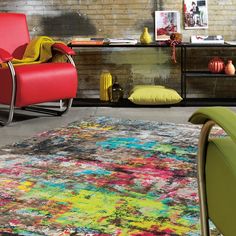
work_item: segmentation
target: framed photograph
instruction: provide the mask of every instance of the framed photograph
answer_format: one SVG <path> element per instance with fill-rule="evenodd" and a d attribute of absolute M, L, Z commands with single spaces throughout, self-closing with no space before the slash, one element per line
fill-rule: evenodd
<path fill-rule="evenodd" d="M 174 32 L 179 32 L 180 34 L 180 15 L 178 11 L 155 11 L 155 40 L 158 41 L 169 40 L 170 38 L 170 34 Z"/>
<path fill-rule="evenodd" d="M 184 25 L 185 29 L 195 29 L 208 28 L 208 17 L 207 4 L 207 0 L 184 0 L 184 4 L 183 8 L 184 12 Z"/>

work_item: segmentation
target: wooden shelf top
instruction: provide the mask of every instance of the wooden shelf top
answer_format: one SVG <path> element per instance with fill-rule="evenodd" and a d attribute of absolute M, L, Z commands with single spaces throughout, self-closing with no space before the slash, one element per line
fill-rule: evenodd
<path fill-rule="evenodd" d="M 160 42 L 156 41 L 158 42 L 153 42 L 149 44 L 143 44 L 139 43 L 135 44 L 108 44 L 106 43 L 101 45 L 99 44 L 76 44 L 68 43 L 68 46 L 71 47 L 75 48 L 78 47 L 100 47 L 111 47 L 109 48 L 118 47 L 142 47 L 146 48 L 155 47 L 170 47 L 170 45 L 169 45 L 164 42 Z M 227 48 L 236 47 L 236 45 L 224 44 L 195 44 L 187 42 L 182 42 L 181 44 L 177 45 L 176 46 L 176 47 L 191 48 L 204 47 L 208 48 L 221 47 Z"/>

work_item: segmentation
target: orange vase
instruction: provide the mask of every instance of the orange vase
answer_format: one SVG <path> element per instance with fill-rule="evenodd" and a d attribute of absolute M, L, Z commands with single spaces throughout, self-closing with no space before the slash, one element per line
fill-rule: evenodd
<path fill-rule="evenodd" d="M 225 67 L 225 73 L 228 75 L 234 75 L 235 73 L 235 68 L 232 62 L 232 60 L 228 60 L 228 62 L 226 66 Z"/>
<path fill-rule="evenodd" d="M 208 64 L 208 68 L 210 72 L 215 73 L 219 73 L 223 72 L 225 68 L 224 62 L 221 58 L 217 57 L 215 57 L 211 59 Z"/>

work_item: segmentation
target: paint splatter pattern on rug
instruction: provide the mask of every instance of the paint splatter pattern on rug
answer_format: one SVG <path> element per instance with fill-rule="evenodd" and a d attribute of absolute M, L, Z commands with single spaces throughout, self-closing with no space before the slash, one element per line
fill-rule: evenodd
<path fill-rule="evenodd" d="M 180 125 L 140 121 L 123 120 L 100 117 L 72 124 L 67 127 L 57 129 L 42 133 L 28 140 L 3 148 L 0 152 L 0 232 L 22 235 L 108 235 L 121 236 L 184 235 L 199 235 L 199 212 L 197 192 L 196 169 L 196 156 L 199 127 L 190 125 Z"/>

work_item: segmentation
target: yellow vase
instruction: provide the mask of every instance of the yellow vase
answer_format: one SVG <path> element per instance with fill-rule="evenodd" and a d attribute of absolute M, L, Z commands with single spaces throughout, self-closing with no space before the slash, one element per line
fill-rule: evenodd
<path fill-rule="evenodd" d="M 148 31 L 148 28 L 146 27 L 144 27 L 144 29 L 140 37 L 140 42 L 143 44 L 148 44 L 152 42 L 151 36 Z"/>
<path fill-rule="evenodd" d="M 109 97 L 108 90 L 111 85 L 112 87 L 112 76 L 109 71 L 106 71 L 102 72 L 102 73 L 100 77 L 100 100 L 103 101 L 109 101 Z"/>

